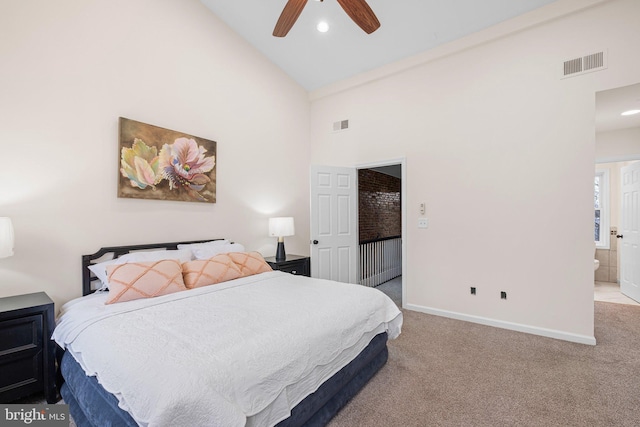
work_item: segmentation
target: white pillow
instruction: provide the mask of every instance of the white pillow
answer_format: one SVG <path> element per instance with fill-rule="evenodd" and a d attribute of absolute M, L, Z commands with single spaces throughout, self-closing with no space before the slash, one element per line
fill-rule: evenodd
<path fill-rule="evenodd" d="M 230 241 L 225 239 L 220 239 L 222 240 L 217 240 L 201 243 L 185 244 L 181 244 L 177 245 L 178 250 L 184 249 L 188 249 L 193 250 L 194 248 L 209 247 L 225 245 L 230 244 Z"/>
<path fill-rule="evenodd" d="M 193 255 L 191 250 L 187 249 L 180 250 L 163 250 L 144 252 L 132 252 L 115 259 L 93 264 L 88 267 L 100 281 L 103 285 L 97 291 L 107 290 L 109 285 L 108 283 L 107 266 L 115 264 L 124 264 L 130 262 L 140 262 L 157 261 L 171 259 L 176 259 L 181 263 L 191 261 Z"/>
<path fill-rule="evenodd" d="M 211 246 L 206 246 L 192 249 L 195 259 L 200 260 L 208 259 L 216 255 L 229 253 L 234 252 L 245 252 L 245 248 L 242 244 L 236 243 L 231 244 Z"/>
<path fill-rule="evenodd" d="M 188 249 L 180 249 L 176 250 L 163 250 L 144 252 L 132 252 L 124 255 L 116 259 L 122 261 L 119 263 L 134 262 L 143 262 L 164 260 L 171 259 L 178 259 L 181 263 L 191 260 L 192 256 L 192 251 Z"/>
<path fill-rule="evenodd" d="M 110 260 L 99 263 L 89 265 L 88 268 L 99 280 L 101 282 L 101 286 L 96 290 L 99 291 L 108 290 L 108 282 L 106 268 L 109 265 L 113 264 L 117 264 L 118 259 L 113 259 L 115 260 Z"/>

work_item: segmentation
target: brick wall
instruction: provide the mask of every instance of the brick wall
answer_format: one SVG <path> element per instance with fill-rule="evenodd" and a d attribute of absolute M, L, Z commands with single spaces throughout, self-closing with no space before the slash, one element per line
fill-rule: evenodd
<path fill-rule="evenodd" d="M 392 176 L 366 169 L 360 169 L 358 173 L 359 195 L 359 235 L 360 241 L 401 235 L 401 203 L 400 199 L 401 189 L 401 180 Z"/>

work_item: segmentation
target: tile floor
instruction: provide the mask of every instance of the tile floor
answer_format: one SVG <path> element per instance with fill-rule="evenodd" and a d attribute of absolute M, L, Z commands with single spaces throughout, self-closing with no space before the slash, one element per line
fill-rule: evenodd
<path fill-rule="evenodd" d="M 620 287 L 618 283 L 604 282 L 595 281 L 594 290 L 594 300 L 599 301 L 640 306 L 640 304 L 632 299 L 624 295 L 620 291 Z"/>

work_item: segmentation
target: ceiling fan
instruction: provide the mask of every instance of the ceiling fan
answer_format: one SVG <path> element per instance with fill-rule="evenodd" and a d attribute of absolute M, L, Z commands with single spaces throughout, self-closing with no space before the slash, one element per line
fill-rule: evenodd
<path fill-rule="evenodd" d="M 380 23 L 374 13 L 365 0 L 337 0 L 340 5 L 356 24 L 369 35 L 380 27 Z M 295 23 L 306 4 L 308 0 L 288 0 L 277 22 L 273 32 L 273 36 L 280 37 L 285 37 Z"/>

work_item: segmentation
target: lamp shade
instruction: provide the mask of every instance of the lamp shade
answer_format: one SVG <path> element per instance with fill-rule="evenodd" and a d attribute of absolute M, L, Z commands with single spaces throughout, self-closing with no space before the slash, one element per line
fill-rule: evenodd
<path fill-rule="evenodd" d="M 269 219 L 269 235 L 272 236 L 278 237 L 293 236 L 295 233 L 294 225 L 294 221 L 293 217 L 276 217 Z"/>
<path fill-rule="evenodd" d="M 14 239 L 14 232 L 12 224 L 11 219 L 7 217 L 0 217 L 0 258 L 8 257 L 13 255 Z"/>

